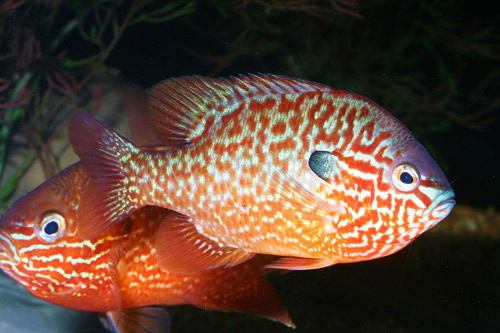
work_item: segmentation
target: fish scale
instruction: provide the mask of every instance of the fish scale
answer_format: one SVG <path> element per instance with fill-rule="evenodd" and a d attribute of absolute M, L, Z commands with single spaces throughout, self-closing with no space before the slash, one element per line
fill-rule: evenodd
<path fill-rule="evenodd" d="M 289 269 L 319 268 L 337 263 L 373 259 L 393 253 L 446 216 L 454 205 L 454 193 L 439 167 L 403 124 L 375 103 L 361 96 L 303 80 L 273 75 L 249 75 L 229 78 L 182 77 L 166 80 L 152 88 L 148 101 L 154 126 L 162 140 L 169 145 L 178 145 L 174 149 L 162 151 L 139 149 L 110 129 L 84 114 L 74 115 L 70 127 L 70 141 L 92 176 L 91 189 L 82 199 L 81 230 L 83 237 L 95 237 L 137 208 L 154 204 L 184 214 L 185 220 L 169 224 L 173 231 L 162 233 L 164 240 L 157 245 L 161 267 L 177 272 L 189 273 L 246 260 L 256 253 L 270 254 L 287 257 L 270 266 Z M 111 210 L 116 217 L 105 216 Z"/>
<path fill-rule="evenodd" d="M 262 270 L 263 266 L 273 259 L 265 257 L 257 257 L 238 266 L 227 269 L 223 268 L 205 271 L 194 275 L 181 275 L 162 270 L 158 264 L 155 244 L 163 220 L 176 220 L 172 212 L 158 207 L 146 207 L 137 211 L 126 220 L 91 240 L 84 240 L 79 235 L 76 210 L 80 205 L 80 198 L 88 186 L 90 179 L 83 165 L 79 163 L 67 168 L 17 201 L 0 220 L 0 269 L 39 298 L 54 304 L 74 309 L 109 314 L 115 326 L 124 322 L 130 324 L 138 320 L 143 329 L 132 331 L 163 332 L 168 328 L 168 314 L 151 305 L 169 305 L 190 304 L 206 309 L 247 312 L 281 322 L 290 327 L 294 326 L 271 284 L 261 277 L 270 270 Z M 52 239 L 38 229 L 48 215 L 54 213 L 64 218 Z M 162 329 L 148 331 L 149 324 Z M 137 319 L 137 312 L 145 314 Z"/>

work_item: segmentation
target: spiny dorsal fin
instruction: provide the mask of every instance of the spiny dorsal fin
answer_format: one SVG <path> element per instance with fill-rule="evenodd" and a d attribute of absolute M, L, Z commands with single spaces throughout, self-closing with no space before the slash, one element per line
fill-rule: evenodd
<path fill-rule="evenodd" d="M 154 86 L 149 93 L 148 104 L 153 124 L 158 135 L 163 142 L 168 145 L 175 145 L 189 142 L 203 133 L 202 129 L 210 115 L 215 116 L 216 121 L 225 114 L 230 112 L 241 102 L 255 98 L 260 99 L 285 94 L 326 91 L 333 90 L 330 87 L 305 80 L 270 74 L 250 74 L 234 77 L 217 79 L 199 76 L 187 76 L 165 80 Z"/>

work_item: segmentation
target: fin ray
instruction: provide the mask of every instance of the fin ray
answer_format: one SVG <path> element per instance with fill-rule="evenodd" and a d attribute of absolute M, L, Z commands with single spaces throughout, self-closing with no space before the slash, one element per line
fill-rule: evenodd
<path fill-rule="evenodd" d="M 305 258 L 289 257 L 285 257 L 277 260 L 265 266 L 265 268 L 275 269 L 294 270 L 306 270 L 317 269 L 327 267 L 335 264 L 335 261 L 331 259 L 317 258 Z"/>
<path fill-rule="evenodd" d="M 281 302 L 273 285 L 263 278 L 263 275 L 271 271 L 262 267 L 275 258 L 271 256 L 258 255 L 235 269 L 228 269 L 218 268 L 225 271 L 221 274 L 214 272 L 217 280 L 206 279 L 204 287 L 197 289 L 194 305 L 203 308 L 208 308 L 220 311 L 232 311 L 251 314 L 272 320 L 280 322 L 289 327 L 294 328 L 295 326 L 290 318 L 288 313 Z"/>
<path fill-rule="evenodd" d="M 121 295 L 120 290 L 118 285 L 117 266 L 120 259 L 123 253 L 123 246 L 116 246 L 109 251 L 106 256 L 108 263 L 108 269 L 111 279 L 113 282 L 113 293 L 115 298 L 114 301 L 114 310 L 107 313 L 109 319 L 114 323 L 119 323 L 121 319 Z"/>
<path fill-rule="evenodd" d="M 171 333 L 171 323 L 169 315 L 165 309 L 157 307 L 142 307 L 123 310 L 119 321 L 115 320 L 112 315 L 108 312 L 104 323 L 108 329 L 116 333 Z"/>
<path fill-rule="evenodd" d="M 308 190 L 296 180 L 283 170 L 276 167 L 268 165 L 263 167 L 268 174 L 271 185 L 275 189 L 273 201 L 278 202 L 280 206 L 280 210 L 286 214 L 292 214 L 292 219 L 307 220 L 313 223 L 321 223 L 323 231 L 328 234 L 336 231 L 332 224 L 332 220 L 337 217 L 345 211 L 344 207 L 340 205 L 335 205 L 325 201 Z"/>
<path fill-rule="evenodd" d="M 79 112 L 72 116 L 69 128 L 69 138 L 75 152 L 81 159 L 91 178 L 81 199 L 77 213 L 77 219 L 79 234 L 83 239 L 92 239 L 118 222 L 129 216 L 136 208 L 134 203 L 130 199 L 124 184 L 125 178 L 120 160 L 139 150 L 133 144 L 108 127 L 87 114 Z"/>
<path fill-rule="evenodd" d="M 331 87 L 305 80 L 269 74 L 250 74 L 227 78 L 211 78 L 199 76 L 186 76 L 164 80 L 153 87 L 148 95 L 148 104 L 155 129 L 161 140 L 168 145 L 175 145 L 188 142 L 201 133 L 194 133 L 197 126 L 205 120 L 209 114 L 219 118 L 226 112 L 230 112 L 235 105 L 256 97 L 277 96 L 275 95 L 320 91 L 331 91 Z"/>
<path fill-rule="evenodd" d="M 239 249 L 225 246 L 199 233 L 190 218 L 174 212 L 170 212 L 162 221 L 157 234 L 156 247 L 158 264 L 163 270 L 174 273 L 186 275 L 192 275 L 204 270 L 226 265 L 233 266 L 249 259 L 255 255 L 253 253 L 249 253 Z"/>

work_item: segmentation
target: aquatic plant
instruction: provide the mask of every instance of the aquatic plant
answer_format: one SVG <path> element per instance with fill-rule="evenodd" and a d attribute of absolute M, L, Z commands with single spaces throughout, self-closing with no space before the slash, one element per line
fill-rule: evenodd
<path fill-rule="evenodd" d="M 181 0 L 164 2 L 151 0 L 39 1 L 7 0 L 0 7 L 0 173 L 1 179 L 0 202 L 5 202 L 12 193 L 21 174 L 34 158 L 41 161 L 47 177 L 59 169 L 56 155 L 48 146 L 51 136 L 61 130 L 60 123 L 77 107 L 91 112 L 99 107 L 101 89 L 89 90 L 87 85 L 104 73 L 118 72 L 105 66 L 127 29 L 152 23 L 157 24 L 149 37 L 154 45 L 155 32 L 173 27 L 163 23 L 176 19 L 176 29 L 190 38 L 179 37 L 173 46 L 171 40 L 155 44 L 154 54 L 167 63 L 171 54 L 194 56 L 196 66 L 182 70 L 182 74 L 230 75 L 249 72 L 267 72 L 305 78 L 368 96 L 399 117 L 436 156 L 428 140 L 430 135 L 448 132 L 458 127 L 473 131 L 485 131 L 496 121 L 495 110 L 500 107 L 500 97 L 496 92 L 496 83 L 500 78 L 500 56 L 498 52 L 499 18 L 496 12 L 465 0 L 451 1 L 430 0 L 404 2 L 393 0 L 358 1 L 338 0 L 321 1 L 311 0 Z M 27 148 L 17 169 L 7 176 L 4 171 L 6 157 L 20 146 Z M 127 63 L 144 61 L 126 53 Z M 126 73 L 127 68 L 117 66 L 117 71 Z M 167 78 L 172 73 L 164 72 L 159 79 Z M 441 165 L 444 160 L 436 155 Z"/>
<path fill-rule="evenodd" d="M 47 177 L 55 173 L 59 168 L 56 154 L 49 148 L 50 138 L 60 129 L 60 125 L 69 114 L 78 108 L 92 112 L 99 108 L 101 91 L 99 86 L 94 90 L 93 95 L 88 96 L 87 85 L 99 75 L 110 71 L 104 65 L 106 60 L 127 28 L 138 23 L 161 23 L 192 13 L 195 9 L 196 1 L 170 1 L 165 4 L 149 0 L 119 1 L 96 0 L 91 2 L 81 1 L 41 1 L 9 0 L 0 5 L 0 66 L 1 70 L 0 85 L 0 175 L 3 184 L 0 190 L 0 204 L 4 204 L 14 191 L 18 180 L 35 157 L 39 160 Z M 21 148 L 28 148 L 20 165 L 9 175 L 4 175 L 7 155 Z M 79 41 L 80 48 L 68 48 L 68 39 L 72 46 L 76 45 L 75 40 Z"/>
<path fill-rule="evenodd" d="M 441 1 L 437 0 L 411 1 L 378 0 L 374 1 L 359 1 L 355 15 L 345 15 L 329 6 L 329 2 L 295 1 L 244 1 L 242 6 L 232 7 L 230 2 L 216 2 L 223 7 L 213 11 L 213 5 L 206 5 L 199 13 L 212 10 L 212 14 L 203 16 L 196 14 L 187 19 L 190 25 L 199 25 L 194 30 L 201 35 L 200 40 L 207 40 L 209 33 L 212 52 L 205 52 L 199 47 L 197 53 L 201 59 L 214 67 L 211 76 L 226 72 L 233 73 L 237 67 L 253 66 L 261 71 L 290 75 L 327 83 L 334 87 L 354 91 L 374 99 L 397 116 L 423 139 L 427 134 L 447 131 L 456 126 L 477 130 L 484 129 L 493 123 L 494 111 L 500 106 L 500 97 L 493 91 L 500 76 L 498 45 L 498 15 L 468 1 Z M 208 20 L 215 23 L 218 33 L 199 27 L 207 25 Z M 474 81 L 464 79 L 470 76 Z M 347 2 L 337 2 L 346 6 Z M 361 15 L 363 20 L 355 19 Z"/>

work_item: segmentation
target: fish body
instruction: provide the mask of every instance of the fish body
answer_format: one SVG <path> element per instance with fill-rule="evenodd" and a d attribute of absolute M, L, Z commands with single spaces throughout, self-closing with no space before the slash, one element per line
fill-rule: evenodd
<path fill-rule="evenodd" d="M 368 260 L 388 255 L 400 249 L 448 215 L 454 205 L 454 193 L 441 169 L 405 126 L 389 113 L 367 98 L 308 81 L 272 75 L 251 75 L 221 79 L 201 77 L 184 77 L 165 80 L 151 89 L 148 102 L 153 122 L 160 139 L 174 149 L 159 151 L 138 148 L 110 129 L 84 114 L 74 115 L 70 125 L 70 141 L 93 178 L 83 198 L 79 221 L 83 237 L 91 239 L 144 205 L 162 206 L 182 214 L 186 219 L 162 225 L 161 239 L 157 243 L 160 265 L 169 271 L 190 274 L 221 265 L 231 266 L 252 257 L 256 253 L 277 255 L 284 257 L 268 267 L 291 269 L 312 269 L 340 263 Z"/>
<path fill-rule="evenodd" d="M 17 201 L 0 220 L 0 268 L 8 275 L 38 297 L 48 302 L 73 309 L 103 313 L 108 315 L 112 327 L 120 331 L 131 329 L 134 333 L 143 331 L 133 323 L 137 322 L 154 332 L 165 332 L 169 325 L 168 314 L 162 309 L 152 305 L 167 305 L 190 304 L 206 309 L 245 312 L 263 316 L 293 326 L 272 285 L 262 278 L 262 266 L 270 260 L 262 256 L 230 269 L 221 268 L 187 276 L 166 272 L 160 268 L 156 259 L 155 243 L 161 220 L 175 220 L 175 214 L 159 207 L 145 207 L 137 211 L 126 220 L 107 230 L 93 240 L 84 240 L 79 236 L 76 215 L 80 202 L 80 198 L 90 179 L 82 164 L 78 163 L 64 170 Z"/>

